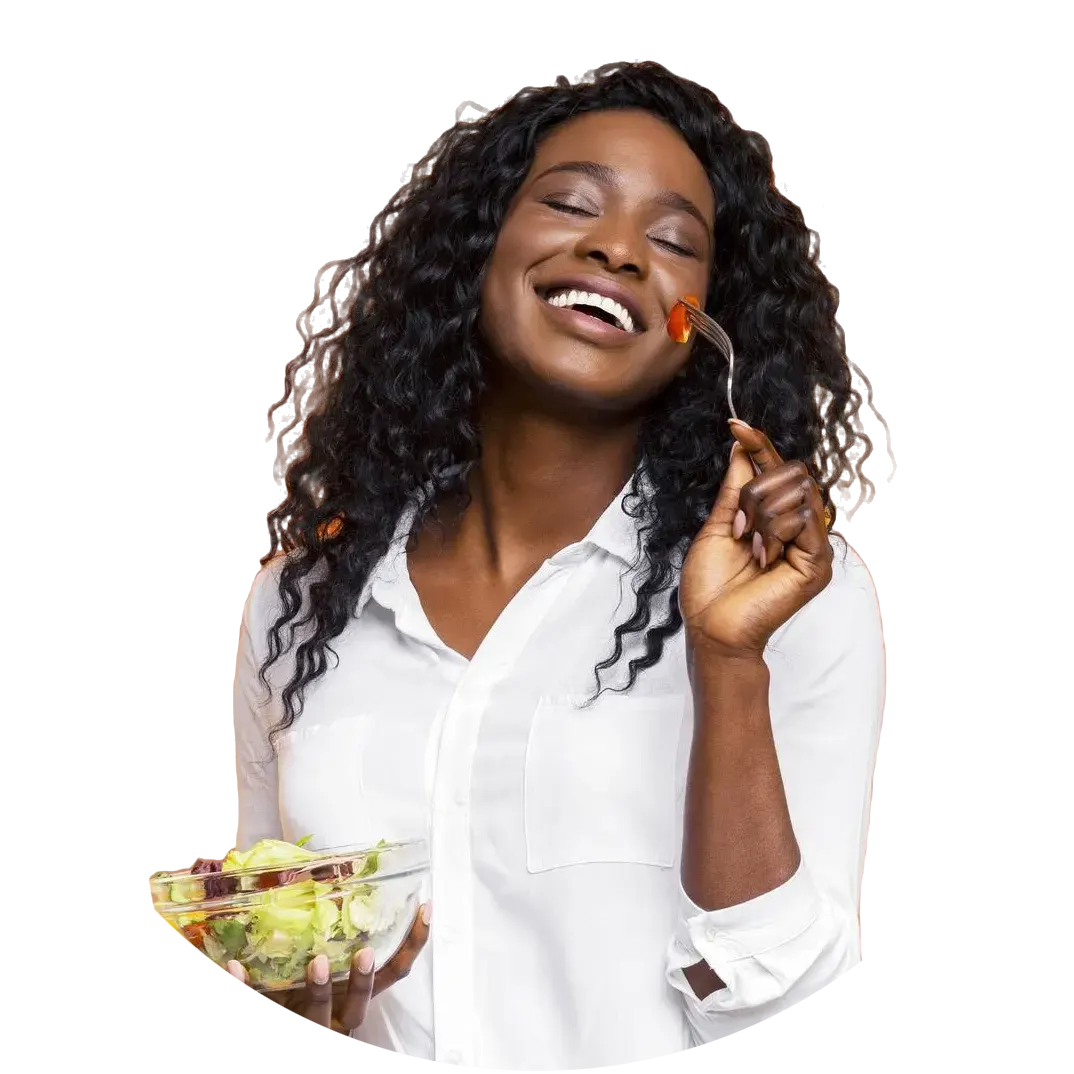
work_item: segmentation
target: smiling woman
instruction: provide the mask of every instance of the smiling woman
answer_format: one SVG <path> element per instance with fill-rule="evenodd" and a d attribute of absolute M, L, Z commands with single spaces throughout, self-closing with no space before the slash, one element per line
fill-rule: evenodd
<path fill-rule="evenodd" d="M 633 108 L 594 112 L 564 123 L 545 138 L 502 226 L 486 274 L 481 321 L 489 346 L 514 373 L 546 387 L 558 385 L 563 394 L 600 410 L 633 411 L 658 392 L 686 358 L 660 331 L 677 299 L 684 293 L 705 293 L 711 264 L 715 203 L 708 175 L 678 132 L 653 114 Z M 598 353 L 615 360 L 592 361 Z"/>
<path fill-rule="evenodd" d="M 480 119 L 447 130 L 374 222 L 367 248 L 326 268 L 301 324 L 306 346 L 287 368 L 283 400 L 294 412 L 278 435 L 287 496 L 268 516 L 271 545 L 246 601 L 234 685 L 240 819 L 237 846 L 313 833 L 312 847 L 427 838 L 431 847 L 432 921 L 374 981 L 367 960 L 355 959 L 345 1006 L 357 1037 L 426 1058 L 500 1068 L 585 1068 L 658 1056 L 727 1035 L 811 994 L 858 960 L 857 907 L 885 674 L 876 595 L 861 558 L 824 525 L 836 485 L 871 490 L 860 466 L 871 450 L 836 315 L 837 293 L 818 267 L 816 242 L 798 209 L 777 191 L 765 139 L 741 129 L 711 91 L 649 63 L 608 65 L 579 83 L 526 89 Z M 729 421 L 725 356 L 696 333 L 685 345 L 668 336 L 667 318 L 681 297 L 692 294 L 734 342 L 736 406 L 749 423 Z M 334 1022 L 325 966 L 315 958 L 292 1006 L 327 1025 Z"/>

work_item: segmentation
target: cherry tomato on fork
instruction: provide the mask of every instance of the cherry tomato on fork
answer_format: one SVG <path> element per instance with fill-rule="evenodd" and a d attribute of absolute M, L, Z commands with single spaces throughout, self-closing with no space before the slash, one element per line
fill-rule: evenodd
<path fill-rule="evenodd" d="M 687 303 L 695 308 L 700 308 L 698 297 L 688 294 L 678 301 L 673 308 L 668 318 L 667 325 L 668 335 L 677 343 L 687 343 L 693 330 L 687 318 L 685 304 Z"/>

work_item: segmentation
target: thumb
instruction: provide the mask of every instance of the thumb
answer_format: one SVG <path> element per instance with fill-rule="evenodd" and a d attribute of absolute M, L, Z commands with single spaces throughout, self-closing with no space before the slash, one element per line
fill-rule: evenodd
<path fill-rule="evenodd" d="M 740 490 L 755 477 L 755 471 L 748 454 L 741 444 L 736 440 L 733 444 L 726 472 L 717 496 L 712 515 L 714 521 L 726 521 L 729 526 L 738 508 Z"/>

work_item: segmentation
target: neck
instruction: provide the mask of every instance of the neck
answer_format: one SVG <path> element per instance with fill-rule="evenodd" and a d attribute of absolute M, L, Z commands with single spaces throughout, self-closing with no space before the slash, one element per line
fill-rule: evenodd
<path fill-rule="evenodd" d="M 487 395 L 481 414 L 482 459 L 469 474 L 470 505 L 452 529 L 454 550 L 474 577 L 507 585 L 529 575 L 543 560 L 584 537 L 623 488 L 633 471 L 640 417 L 627 415 L 618 420 L 596 421 L 593 415 L 566 416 L 532 409 L 532 394 L 526 393 L 524 404 L 505 392 Z"/>

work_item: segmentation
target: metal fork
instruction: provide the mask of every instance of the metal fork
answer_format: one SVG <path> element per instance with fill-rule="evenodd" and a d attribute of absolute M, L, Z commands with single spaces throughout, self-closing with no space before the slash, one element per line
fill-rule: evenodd
<path fill-rule="evenodd" d="M 718 323 L 709 315 L 689 303 L 683 302 L 687 320 L 699 334 L 712 343 L 724 354 L 729 366 L 727 385 L 727 400 L 731 416 L 739 421 L 733 402 L 732 393 L 734 370 L 734 352 L 730 338 Z"/>
<path fill-rule="evenodd" d="M 734 355 L 733 346 L 730 339 L 719 323 L 703 311 L 687 302 L 682 303 L 689 322 L 699 334 L 712 343 L 723 353 L 728 363 L 728 375 L 726 393 L 729 410 L 733 419 L 739 420 L 733 401 Z M 761 471 L 758 463 L 750 456 L 750 461 L 755 473 L 759 475 Z"/>
<path fill-rule="evenodd" d="M 732 390 L 734 370 L 734 353 L 731 341 L 720 325 L 710 315 L 688 303 L 682 302 L 688 321 L 698 333 L 722 351 L 728 363 L 727 399 L 730 412 L 733 418 L 739 421 L 732 399 Z M 824 511 L 824 523 L 826 530 L 831 530 L 833 516 L 831 508 L 825 504 Z M 750 456 L 755 473 L 760 474 L 760 468 L 756 461 Z"/>

